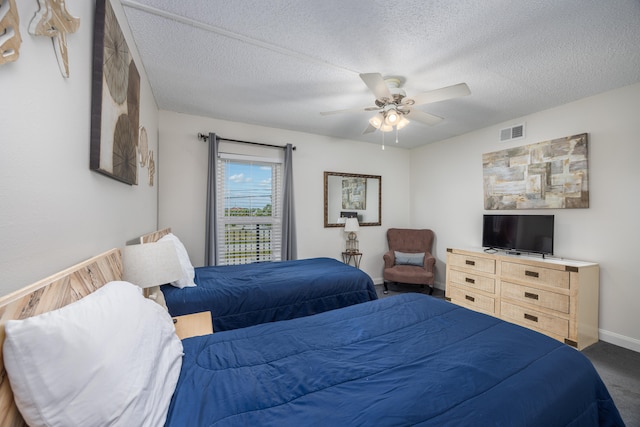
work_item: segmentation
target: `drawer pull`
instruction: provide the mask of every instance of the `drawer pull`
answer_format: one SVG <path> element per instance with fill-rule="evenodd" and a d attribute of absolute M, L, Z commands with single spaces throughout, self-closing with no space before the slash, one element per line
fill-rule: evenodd
<path fill-rule="evenodd" d="M 470 300 L 468 301 L 474 302 L 475 300 L 475 298 L 471 296 L 467 295 L 465 295 L 465 299 Z"/>
<path fill-rule="evenodd" d="M 539 273 L 537 272 L 525 270 L 525 275 L 530 277 L 539 278 Z"/>
<path fill-rule="evenodd" d="M 524 316 L 525 319 L 530 320 L 534 322 L 538 322 L 538 317 L 536 316 L 530 315 L 525 313 Z"/>
<path fill-rule="evenodd" d="M 475 284 L 475 279 L 466 277 L 465 280 L 465 282 L 473 284 Z"/>
<path fill-rule="evenodd" d="M 525 292 L 524 294 L 525 298 L 527 298 L 537 300 L 539 299 L 539 296 L 536 294 L 528 292 Z"/>
<path fill-rule="evenodd" d="M 475 261 L 471 260 L 465 260 L 465 263 L 466 265 L 475 266 Z"/>

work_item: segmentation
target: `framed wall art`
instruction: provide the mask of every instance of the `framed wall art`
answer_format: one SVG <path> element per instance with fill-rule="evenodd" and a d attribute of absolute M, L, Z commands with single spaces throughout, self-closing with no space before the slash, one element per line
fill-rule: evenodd
<path fill-rule="evenodd" d="M 536 209 L 589 208 L 588 153 L 588 135 L 585 133 L 514 148 L 483 154 L 484 206 L 486 210 L 517 209 Z"/>
<path fill-rule="evenodd" d="M 342 181 L 342 208 L 345 209 L 366 210 L 366 186 L 367 182 L 366 178 L 344 178 Z"/>
<path fill-rule="evenodd" d="M 96 10 L 94 35 L 92 106 L 90 160 L 90 169 L 130 185 L 137 184 L 137 148 L 139 128 L 140 93 L 140 76 L 109 0 L 96 0 Z"/>
<path fill-rule="evenodd" d="M 324 227 L 344 227 L 346 218 L 357 217 L 359 222 L 359 226 L 380 226 L 382 210 L 382 177 L 378 175 L 368 175 L 349 173 L 324 171 Z"/>

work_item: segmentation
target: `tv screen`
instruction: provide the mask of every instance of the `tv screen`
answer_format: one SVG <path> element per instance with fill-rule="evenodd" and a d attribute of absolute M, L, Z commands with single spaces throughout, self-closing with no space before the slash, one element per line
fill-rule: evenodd
<path fill-rule="evenodd" d="M 503 249 L 508 251 L 525 252 L 547 254 L 553 254 L 554 232 L 554 215 L 484 215 L 482 242 L 482 247 L 497 249 Z"/>

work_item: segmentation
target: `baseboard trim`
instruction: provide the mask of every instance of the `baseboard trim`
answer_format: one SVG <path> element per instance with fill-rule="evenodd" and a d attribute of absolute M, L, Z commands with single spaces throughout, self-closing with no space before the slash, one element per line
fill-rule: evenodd
<path fill-rule="evenodd" d="M 599 329 L 599 336 L 600 340 L 640 353 L 640 340 L 622 335 L 612 332 Z"/>

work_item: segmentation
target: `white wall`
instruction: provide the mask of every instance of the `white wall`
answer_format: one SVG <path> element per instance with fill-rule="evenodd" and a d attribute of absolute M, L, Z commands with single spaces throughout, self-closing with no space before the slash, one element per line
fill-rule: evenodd
<path fill-rule="evenodd" d="M 138 186 L 130 186 L 89 170 L 93 26 L 95 5 L 93 1 L 68 0 L 65 5 L 72 15 L 80 18 L 80 30 L 67 36 L 70 71 L 69 79 L 62 78 L 50 38 L 30 35 L 27 28 L 38 8 L 37 1 L 17 1 L 22 41 L 19 60 L 0 66 L 0 295 L 4 295 L 108 249 L 123 246 L 127 240 L 154 229 L 157 223 L 157 186 L 149 187 L 144 174 L 140 177 Z M 142 66 L 134 50 L 134 55 L 141 77 L 141 122 L 148 130 L 150 148 L 157 152 L 158 110 Z M 122 28 L 133 50 L 129 28 L 125 23 Z M 120 21 L 124 14 L 116 1 L 113 6 Z"/>
<path fill-rule="evenodd" d="M 378 145 L 330 138 L 316 135 L 218 120 L 164 111 L 160 111 L 160 186 L 159 223 L 161 227 L 169 226 L 184 242 L 194 265 L 204 265 L 204 245 L 207 162 L 207 144 L 197 139 L 198 132 L 206 133 L 213 131 L 226 138 L 280 145 L 290 143 L 297 147 L 293 157 L 294 183 L 299 258 L 325 256 L 340 259 L 346 238 L 342 228 L 324 228 L 323 172 L 328 171 L 378 175 L 382 176 L 382 226 L 361 227 L 358 236 L 360 249 L 363 254 L 361 268 L 369 274 L 376 283 L 382 283 L 382 255 L 386 249 L 386 230 L 391 227 L 407 227 L 409 223 L 409 151 L 388 146 L 384 151 Z"/>
<path fill-rule="evenodd" d="M 600 338 L 640 352 L 640 312 L 635 308 L 640 297 L 640 271 L 636 266 L 640 229 L 637 220 L 640 146 L 640 120 L 640 85 L 634 85 L 410 151 L 388 147 L 384 152 L 376 145 L 167 112 L 158 113 L 148 81 L 126 24 L 122 26 L 141 75 L 141 123 L 148 131 L 150 148 L 156 152 L 157 170 L 163 173 L 150 188 L 141 174 L 139 186 L 129 186 L 89 170 L 91 78 L 94 2 L 67 0 L 66 5 L 71 14 L 81 18 L 80 31 L 67 37 L 71 78 L 61 77 L 50 39 L 29 35 L 27 28 L 38 7 L 37 2 L 17 2 L 22 40 L 18 62 L 0 65 L 0 296 L 112 247 L 122 247 L 126 241 L 160 226 L 171 226 L 184 241 L 196 265 L 203 263 L 204 210 L 206 170 L 206 144 L 197 140 L 197 132 L 215 131 L 225 137 L 278 144 L 292 143 L 298 147 L 294 155 L 294 171 L 299 257 L 329 256 L 340 259 L 345 237 L 340 228 L 323 228 L 323 171 L 382 175 L 382 227 L 362 227 L 358 235 L 363 253 L 362 268 L 380 284 L 386 229 L 393 227 L 429 227 L 436 232 L 437 286 L 444 287 L 446 247 L 479 246 L 483 200 L 481 154 L 584 132 L 589 133 L 590 209 L 552 210 L 556 217 L 556 255 L 601 263 Z M 507 144 L 498 142 L 498 129 L 523 121 L 527 122 L 527 139 Z M 124 13 L 116 0 L 113 5 L 122 24 Z"/>
<path fill-rule="evenodd" d="M 640 311 L 637 307 L 640 300 L 640 270 L 637 266 L 640 240 L 640 226 L 638 221 L 640 173 L 638 162 L 640 158 L 640 83 L 498 125 L 416 149 L 411 152 L 411 224 L 416 227 L 432 227 L 436 233 L 437 283 L 443 289 L 447 247 L 480 247 L 483 209 L 482 154 L 586 132 L 589 136 L 589 173 L 590 207 L 586 209 L 560 209 L 521 211 L 517 213 L 549 213 L 555 215 L 555 254 L 560 257 L 600 263 L 600 317 L 601 339 L 640 352 Z M 526 138 L 508 143 L 498 142 L 499 129 L 526 121 Z M 415 182 L 427 183 L 419 186 Z"/>

